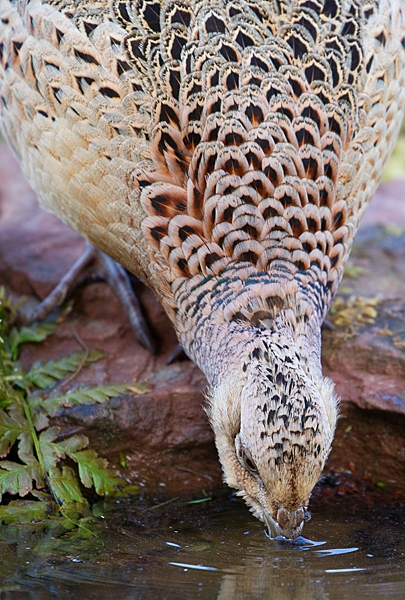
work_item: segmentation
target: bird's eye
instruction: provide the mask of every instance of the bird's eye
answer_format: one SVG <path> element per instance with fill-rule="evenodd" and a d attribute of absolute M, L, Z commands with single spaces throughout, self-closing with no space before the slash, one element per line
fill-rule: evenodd
<path fill-rule="evenodd" d="M 258 472 L 258 470 L 254 461 L 253 460 L 251 455 L 249 451 L 241 445 L 240 444 L 239 453 L 239 457 L 240 461 L 245 468 L 249 471 L 254 474 Z"/>
<path fill-rule="evenodd" d="M 239 460 L 243 467 L 253 474 L 257 474 L 258 470 L 256 465 L 250 453 L 242 443 L 239 433 L 235 439 L 235 447 L 237 456 Z"/>

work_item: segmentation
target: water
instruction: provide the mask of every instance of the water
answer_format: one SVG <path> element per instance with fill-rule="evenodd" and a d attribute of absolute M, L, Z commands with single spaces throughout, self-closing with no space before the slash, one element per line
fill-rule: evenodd
<path fill-rule="evenodd" d="M 189 505 L 179 500 L 158 507 L 122 502 L 105 518 L 105 505 L 97 506 L 99 516 L 90 520 L 86 526 L 94 533 L 86 538 L 76 532 L 63 533 L 59 525 L 3 526 L 0 531 L 0 600 L 46 600 L 75 598 L 88 600 L 114 598 L 118 600 L 181 600 L 196 599 L 219 600 L 339 600 L 345 598 L 359 600 L 364 598 L 405 599 L 405 509 L 372 510 L 342 503 L 331 512 L 330 505 L 318 508 L 305 528 L 305 537 L 295 544 L 267 539 L 260 523 L 254 519 L 240 502 L 223 498 L 196 505 Z"/>

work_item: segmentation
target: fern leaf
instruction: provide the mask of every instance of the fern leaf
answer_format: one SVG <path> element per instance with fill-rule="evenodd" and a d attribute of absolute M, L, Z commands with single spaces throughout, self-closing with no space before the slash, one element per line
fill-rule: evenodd
<path fill-rule="evenodd" d="M 47 416 L 45 411 L 39 406 L 31 406 L 29 397 L 28 400 L 30 407 L 33 424 L 37 433 L 49 427 L 49 420 Z"/>
<path fill-rule="evenodd" d="M 12 329 L 8 337 L 10 348 L 11 356 L 13 360 L 17 360 L 19 347 L 22 343 L 33 342 L 40 342 L 44 340 L 55 331 L 57 324 L 55 323 L 42 323 L 36 326 L 27 326 L 19 329 L 15 328 Z"/>
<path fill-rule="evenodd" d="M 60 455 L 61 456 L 67 455 L 70 456 L 74 453 L 82 450 L 87 447 L 89 441 L 86 436 L 77 434 L 65 439 L 62 441 L 57 443 L 57 448 Z"/>
<path fill-rule="evenodd" d="M 50 468 L 48 478 L 53 494 L 64 508 L 68 510 L 73 510 L 78 509 L 82 511 L 87 507 L 87 503 L 80 490 L 79 483 L 73 469 L 64 465 L 61 470 L 55 466 Z"/>
<path fill-rule="evenodd" d="M 57 382 L 68 377 L 66 384 L 84 367 L 104 357 L 104 353 L 98 350 L 79 352 L 58 360 L 52 360 L 45 363 L 36 362 L 27 374 L 23 366 L 16 361 L 21 344 L 28 342 L 41 342 L 56 329 L 57 323 L 40 324 L 34 327 L 12 328 L 16 310 L 11 301 L 6 298 L 4 289 L 0 288 L 0 457 L 6 457 L 12 448 L 14 458 L 16 452 L 19 461 L 0 460 L 0 502 L 5 493 L 24 496 L 30 492 L 37 500 L 33 502 L 22 501 L 12 502 L 5 507 L 0 507 L 0 522 L 19 522 L 42 519 L 59 503 L 61 513 L 68 517 L 67 522 L 89 513 L 87 502 L 82 493 L 80 481 L 87 487 L 94 487 L 98 495 L 114 492 L 118 486 L 125 486 L 125 481 L 116 477 L 112 471 L 107 469 L 107 461 L 87 449 L 89 441 L 84 435 L 74 435 L 57 442 L 61 429 L 49 426 L 49 417 L 54 416 L 61 407 L 69 407 L 82 404 L 104 403 L 112 398 L 130 392 L 142 394 L 149 389 L 138 384 L 108 386 L 80 389 L 63 394 L 54 392 L 54 397 L 44 399 L 45 393 L 41 391 L 55 386 Z M 79 473 L 61 462 L 69 458 L 77 463 Z M 40 491 L 46 484 L 51 494 Z"/>
<path fill-rule="evenodd" d="M 0 409 L 0 456 L 3 457 L 7 455 L 11 447 L 17 440 L 21 436 L 30 436 L 30 430 L 27 421 L 22 415 L 16 414 L 14 417 L 9 415 L 4 411 Z"/>
<path fill-rule="evenodd" d="M 0 501 L 4 493 L 17 494 L 24 496 L 32 490 L 33 486 L 33 480 L 35 480 L 38 487 L 43 487 L 43 481 L 39 464 L 36 460 L 35 464 L 25 465 L 9 461 L 0 461 Z"/>
<path fill-rule="evenodd" d="M 40 362 L 36 362 L 28 373 L 26 374 L 25 379 L 35 386 L 42 389 L 53 387 L 56 381 L 63 379 L 67 375 L 76 371 L 81 365 L 84 366 L 97 361 L 106 356 L 101 350 L 94 349 L 87 354 L 83 352 L 77 352 L 58 360 L 51 360 L 44 364 Z"/>
<path fill-rule="evenodd" d="M 27 433 L 23 433 L 19 436 L 18 441 L 19 439 L 18 448 L 18 456 L 21 461 L 25 464 L 29 465 L 33 465 L 37 460 L 34 455 L 33 442 L 32 432 Z"/>
<path fill-rule="evenodd" d="M 55 426 L 47 429 L 42 432 L 38 438 L 40 450 L 46 471 L 48 472 L 55 466 L 59 459 L 58 452 L 53 442 L 59 434 L 60 428 Z"/>
<path fill-rule="evenodd" d="M 8 406 L 6 411 L 9 416 L 13 419 L 18 422 L 26 422 L 26 418 L 24 412 L 23 403 L 24 399 L 24 395 L 19 391 L 15 397 L 15 401 Z"/>
<path fill-rule="evenodd" d="M 41 501 L 46 502 L 50 502 L 52 501 L 52 497 L 50 493 L 34 489 L 31 491 L 31 495 Z"/>
<path fill-rule="evenodd" d="M 54 416 L 61 407 L 71 407 L 77 405 L 100 403 L 104 403 L 108 401 L 112 398 L 120 396 L 128 392 L 128 385 L 107 385 L 90 388 L 80 388 L 74 391 L 66 393 L 65 395 L 48 398 L 42 401 L 36 401 L 45 411 L 48 416 Z"/>
<path fill-rule="evenodd" d="M 137 383 L 131 383 L 131 384 L 127 386 L 129 390 L 138 395 L 144 394 L 150 391 L 149 387 L 143 384 Z"/>
<path fill-rule="evenodd" d="M 0 522 L 6 524 L 20 523 L 41 522 L 45 520 L 49 514 L 51 507 L 50 503 L 44 501 L 40 502 L 36 501 L 20 500 L 10 501 L 6 506 L 0 506 Z"/>
<path fill-rule="evenodd" d="M 96 451 L 90 450 L 85 450 L 78 452 L 68 454 L 78 463 L 79 476 L 81 481 L 85 487 L 89 488 L 94 486 L 96 493 L 100 495 L 106 495 L 115 491 L 117 487 L 126 483 L 120 478 L 116 477 L 110 469 L 107 469 L 107 461 L 97 455 Z"/>
<path fill-rule="evenodd" d="M 40 450 L 43 457 L 45 465 L 48 472 L 61 459 L 66 458 L 66 455 L 71 456 L 73 453 L 81 450 L 87 446 L 89 441 L 87 437 L 83 435 L 74 435 L 59 442 L 55 442 L 60 432 L 60 427 L 54 426 L 47 429 L 40 434 L 39 439 Z"/>
<path fill-rule="evenodd" d="M 58 461 L 84 448 L 88 445 L 88 438 L 83 435 L 75 435 L 60 442 L 56 443 L 55 440 L 60 432 L 60 428 L 55 426 L 47 429 L 40 434 L 39 439 L 40 450 L 41 452 L 46 470 L 49 471 L 55 466 Z"/>
<path fill-rule="evenodd" d="M 56 426 L 54 426 L 47 429 L 40 434 L 39 438 L 40 442 L 45 443 L 51 443 L 56 439 L 60 432 L 60 428 Z"/>

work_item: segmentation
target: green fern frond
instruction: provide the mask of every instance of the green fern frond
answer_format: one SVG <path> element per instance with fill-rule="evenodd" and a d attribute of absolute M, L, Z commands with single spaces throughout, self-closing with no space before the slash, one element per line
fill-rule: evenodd
<path fill-rule="evenodd" d="M 107 495 L 112 493 L 119 487 L 126 483 L 124 480 L 115 476 L 113 472 L 106 468 L 108 464 L 106 460 L 98 456 L 96 452 L 92 450 L 81 450 L 83 451 L 69 453 L 69 456 L 77 462 L 78 466 L 79 476 L 81 481 L 85 487 L 89 488 L 93 486 L 97 494 L 102 495 Z"/>
<path fill-rule="evenodd" d="M 42 401 L 37 401 L 37 405 L 40 405 L 46 412 L 50 416 L 54 416 L 61 407 L 72 407 L 76 405 L 81 405 L 99 403 L 101 404 L 109 401 L 110 399 L 121 396 L 129 392 L 128 385 L 106 385 L 89 388 L 81 388 L 56 397 L 49 397 Z"/>
<path fill-rule="evenodd" d="M 33 481 L 35 481 L 38 487 L 43 487 L 44 483 L 39 462 L 37 461 L 33 462 L 33 464 L 22 464 L 10 461 L 0 461 L 0 502 L 4 493 L 17 494 L 23 497 L 29 493 L 33 488 Z"/>
<path fill-rule="evenodd" d="M 27 435 L 31 433 L 27 422 L 22 415 L 13 418 L 4 411 L 0 409 L 0 456 L 3 457 L 7 455 L 10 449 L 20 436 L 24 434 Z"/>
<path fill-rule="evenodd" d="M 55 441 L 60 433 L 60 428 L 55 426 L 47 429 L 40 434 L 39 438 L 39 442 L 45 466 L 47 470 L 51 469 L 60 460 L 71 455 L 71 453 L 87 447 L 88 443 L 88 438 L 82 435 L 76 435 L 66 439 L 58 443 Z"/>
<path fill-rule="evenodd" d="M 10 348 L 11 356 L 12 360 L 16 360 L 18 358 L 19 346 L 24 343 L 33 342 L 37 343 L 43 341 L 54 332 L 57 326 L 57 323 L 54 322 L 50 323 L 42 323 L 35 326 L 26 326 L 19 329 L 15 328 L 12 328 L 8 337 L 8 341 Z"/>
<path fill-rule="evenodd" d="M 0 522 L 5 524 L 43 522 L 48 516 L 52 509 L 52 503 L 50 502 L 27 500 L 20 500 L 9 501 L 8 505 L 0 506 Z"/>
<path fill-rule="evenodd" d="M 126 394 L 136 392 L 140 394 L 150 391 L 148 387 L 138 384 L 122 385 L 108 385 L 93 387 L 79 388 L 62 395 L 52 396 L 45 398 L 37 394 L 31 394 L 28 399 L 35 427 L 39 432 L 49 426 L 49 418 L 57 415 L 58 411 L 64 408 L 70 408 L 77 405 L 85 405 L 98 403 L 102 404 L 107 402 L 114 398 L 122 396 Z"/>
<path fill-rule="evenodd" d="M 55 497 L 62 508 L 67 511 L 78 511 L 79 514 L 85 514 L 88 510 L 88 504 L 81 492 L 78 480 L 76 474 L 73 469 L 67 466 L 63 466 L 61 470 L 57 466 L 53 466 L 49 469 L 48 476 L 48 480 L 54 497 Z"/>
<path fill-rule="evenodd" d="M 68 375 L 77 371 L 80 367 L 84 367 L 103 358 L 105 355 L 101 350 L 94 349 L 86 353 L 84 352 L 76 352 L 68 356 L 58 360 L 53 360 L 43 363 L 39 361 L 35 363 L 25 377 L 23 385 L 28 382 L 38 388 L 45 389 L 53 387 L 55 383 Z"/>
<path fill-rule="evenodd" d="M 0 457 L 7 457 L 12 450 L 14 460 L 0 460 L 0 503 L 4 493 L 23 497 L 29 494 L 36 500 L 12 501 L 6 506 L 0 506 L 0 522 L 20 522 L 44 519 L 47 514 L 60 512 L 69 520 L 82 521 L 81 516 L 89 514 L 87 501 L 81 492 L 80 483 L 87 488 L 94 487 L 97 494 L 103 495 L 115 492 L 120 486 L 125 488 L 125 482 L 107 468 L 107 461 L 88 448 L 88 439 L 83 435 L 74 435 L 59 441 L 60 428 L 49 426 L 49 417 L 54 416 L 59 409 L 82 404 L 104 403 L 113 398 L 130 392 L 143 393 L 149 389 L 138 384 L 102 386 L 94 388 L 81 388 L 63 393 L 59 390 L 51 397 L 43 390 L 50 390 L 67 377 L 69 382 L 84 367 L 104 357 L 104 353 L 98 350 L 75 353 L 61 359 L 41 363 L 37 361 L 27 373 L 17 361 L 20 345 L 27 342 L 41 342 L 55 330 L 57 323 L 43 324 L 33 327 L 13 328 L 16 310 L 0 286 Z M 77 472 L 63 462 L 67 459 L 77 463 Z M 44 493 L 47 488 L 50 494 Z"/>
<path fill-rule="evenodd" d="M 63 459 L 67 456 L 73 460 L 78 464 L 79 477 L 83 485 L 87 488 L 93 487 L 98 495 L 105 495 L 114 492 L 116 488 L 125 484 L 124 480 L 115 476 L 113 472 L 107 469 L 108 464 L 106 460 L 98 456 L 96 452 L 92 450 L 85 449 L 88 444 L 88 438 L 83 435 L 75 435 L 58 442 L 55 441 L 58 436 L 60 431 L 58 427 L 51 427 L 39 435 L 39 440 L 42 454 L 47 470 L 50 470 L 59 460 Z"/>

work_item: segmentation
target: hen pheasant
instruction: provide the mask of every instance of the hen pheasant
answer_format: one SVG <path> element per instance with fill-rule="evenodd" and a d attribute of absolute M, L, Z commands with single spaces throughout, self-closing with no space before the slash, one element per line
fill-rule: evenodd
<path fill-rule="evenodd" d="M 266 523 L 271 536 L 299 537 L 306 515 L 309 498 L 329 454 L 338 412 L 332 382 L 321 375 L 320 329 L 342 275 L 361 215 L 374 191 L 397 134 L 404 109 L 404 0 L 48 0 L 0 0 L 1 126 L 31 185 L 38 193 L 43 205 L 148 284 L 160 299 L 176 330 L 184 350 L 205 372 L 210 386 L 208 411 L 226 481 L 244 497 L 254 514 Z"/>

